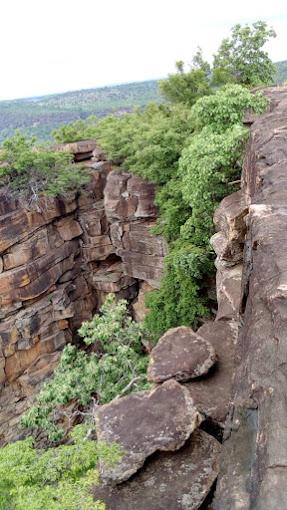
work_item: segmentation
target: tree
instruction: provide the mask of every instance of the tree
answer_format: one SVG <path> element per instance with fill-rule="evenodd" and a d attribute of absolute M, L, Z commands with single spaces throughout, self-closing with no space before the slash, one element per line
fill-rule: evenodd
<path fill-rule="evenodd" d="M 116 301 L 114 295 L 109 295 L 100 310 L 100 314 L 96 314 L 92 320 L 84 322 L 78 332 L 87 346 L 96 345 L 97 352 L 87 352 L 70 344 L 65 346 L 59 364 L 54 373 L 52 379 L 45 383 L 37 397 L 36 402 L 22 418 L 23 426 L 33 429 L 46 431 L 50 440 L 57 440 L 63 437 L 64 432 L 59 425 L 59 420 L 66 416 L 63 406 L 73 401 L 80 406 L 88 406 L 93 399 L 98 403 L 106 403 L 118 396 L 137 390 L 147 389 L 149 386 L 146 380 L 146 371 L 148 358 L 144 351 L 142 341 L 144 333 L 143 326 L 133 321 L 128 312 L 128 303 L 124 300 Z"/>
<path fill-rule="evenodd" d="M 243 26 L 236 24 L 232 29 L 230 38 L 225 38 L 222 42 L 217 53 L 214 57 L 213 72 L 213 84 L 219 84 L 233 82 L 245 85 L 252 86 L 263 84 L 270 84 L 274 81 L 275 67 L 268 55 L 262 48 L 270 38 L 276 37 L 276 33 L 273 29 L 268 27 L 267 23 L 263 21 L 258 21 L 249 26 L 247 25 Z"/>
<path fill-rule="evenodd" d="M 201 50 L 199 47 L 196 53 L 192 60 L 192 63 L 189 72 L 184 72 L 184 65 L 183 61 L 176 62 L 176 67 L 177 73 L 169 75 L 168 79 L 164 80 L 160 82 L 160 89 L 163 94 L 169 101 L 177 103 L 183 103 L 190 106 L 194 104 L 198 98 L 210 93 L 210 87 L 209 83 L 210 69 L 208 62 L 204 61 Z"/>
<path fill-rule="evenodd" d="M 89 425 L 79 425 L 74 427 L 67 444 L 60 445 L 56 448 L 35 448 L 31 437 L 8 445 L 0 449 L 0 510 L 105 510 L 105 504 L 93 499 L 91 491 L 92 486 L 99 482 L 98 465 L 100 461 L 112 466 L 122 458 L 122 452 L 119 446 L 115 444 L 108 444 L 92 440 L 89 436 Z"/>

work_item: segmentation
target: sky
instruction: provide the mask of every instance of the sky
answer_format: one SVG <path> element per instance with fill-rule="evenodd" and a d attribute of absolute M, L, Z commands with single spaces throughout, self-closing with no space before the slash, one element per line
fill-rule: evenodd
<path fill-rule="evenodd" d="M 277 32 L 277 38 L 265 46 L 274 61 L 287 60 L 287 0 L 273 0 L 269 3 L 262 0 L 59 0 L 1 0 L 0 5 L 0 17 L 1 21 L 0 38 L 1 56 L 0 99 L 27 97 L 128 82 L 145 80 L 164 77 L 173 71 L 175 60 L 190 61 L 198 46 L 202 47 L 204 55 L 209 61 L 223 38 L 229 35 L 231 27 L 236 23 L 251 23 L 259 19 L 267 21 Z"/>

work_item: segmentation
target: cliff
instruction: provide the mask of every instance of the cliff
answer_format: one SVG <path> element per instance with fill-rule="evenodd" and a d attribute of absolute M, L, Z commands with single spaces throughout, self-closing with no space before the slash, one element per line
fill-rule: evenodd
<path fill-rule="evenodd" d="M 75 159 L 84 161 L 91 176 L 91 183 L 79 194 L 72 193 L 64 199 L 42 197 L 28 201 L 15 199 L 3 189 L 0 196 L 0 378 L 2 390 L 0 396 L 0 438 L 4 441 L 16 438 L 19 433 L 17 425 L 20 416 L 44 379 L 50 375 L 58 362 L 61 350 L 66 343 L 75 339 L 77 330 L 83 321 L 89 319 L 102 303 L 109 292 L 114 292 L 134 303 L 134 314 L 140 316 L 144 313 L 142 296 L 145 291 L 158 286 L 166 247 L 162 239 L 153 237 L 149 230 L 155 223 L 157 212 L 153 202 L 155 188 L 145 181 L 113 169 L 109 162 L 99 160 L 101 156 L 94 145 L 80 143 L 65 146 L 64 150 L 74 153 Z"/>
<path fill-rule="evenodd" d="M 105 502 L 109 510 L 186 510 L 285 509 L 286 436 L 286 285 L 285 279 L 286 159 L 287 91 L 284 87 L 265 90 L 271 101 L 269 112 L 259 117 L 246 117 L 245 123 L 250 126 L 250 138 L 246 154 L 240 190 L 226 197 L 214 214 L 216 233 L 210 240 L 216 254 L 217 313 L 214 321 L 206 321 L 197 331 L 184 327 L 174 328 L 165 333 L 151 352 L 147 374 L 154 389 L 118 398 L 95 410 L 95 427 L 98 440 L 119 443 L 123 449 L 122 458 L 116 466 L 100 465 L 101 482 L 94 490 L 95 499 Z M 135 318 L 144 316 L 143 294 L 150 289 L 158 287 L 167 250 L 164 241 L 150 232 L 157 218 L 153 185 L 112 167 L 95 148 L 81 142 L 60 149 L 73 152 L 77 161 L 85 161 L 92 182 L 79 194 L 71 194 L 64 199 L 44 198 L 28 202 L 16 200 L 3 190 L 0 199 L 1 378 L 0 413 L 0 430 L 2 442 L 17 438 L 19 417 L 57 364 L 62 347 L 73 339 L 81 322 L 91 317 L 110 291 L 128 298 Z"/>
<path fill-rule="evenodd" d="M 214 508 L 218 510 L 249 509 L 267 510 L 271 509 L 282 510 L 286 508 L 286 470 L 287 462 L 286 439 L 286 363 L 287 359 L 286 344 L 286 196 L 286 167 L 287 155 L 286 146 L 287 92 L 285 87 L 266 90 L 271 100 L 271 111 L 252 123 L 250 140 L 245 160 L 242 184 L 245 200 L 248 207 L 247 230 L 244 253 L 243 272 L 244 277 L 241 292 L 241 326 L 236 351 L 236 369 L 230 414 L 225 434 L 222 465 Z"/>

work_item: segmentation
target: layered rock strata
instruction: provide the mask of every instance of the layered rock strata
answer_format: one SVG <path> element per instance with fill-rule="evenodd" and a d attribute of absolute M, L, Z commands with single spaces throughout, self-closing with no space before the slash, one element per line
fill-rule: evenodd
<path fill-rule="evenodd" d="M 0 382 L 1 386 L 0 403 L 0 442 L 17 436 L 16 424 L 27 404 L 27 398 L 35 394 L 40 383 L 51 374 L 57 364 L 61 350 L 67 342 L 71 342 L 82 322 L 90 318 L 111 291 L 131 301 L 136 298 L 140 287 L 151 289 L 159 285 L 166 246 L 162 239 L 151 236 L 150 228 L 156 220 L 157 212 L 153 202 L 154 194 L 153 186 L 140 179 L 113 169 L 111 163 L 105 161 L 93 141 L 64 145 L 57 148 L 74 154 L 75 161 L 82 161 L 91 177 L 91 183 L 79 194 L 72 193 L 64 198 L 51 198 L 44 196 L 29 201 L 15 198 L 2 189 L 0 195 Z"/>
<path fill-rule="evenodd" d="M 95 417 L 97 437 L 101 440 L 119 444 L 123 453 L 121 461 L 115 466 L 101 466 L 102 483 L 94 489 L 95 498 L 103 500 L 110 510 L 121 509 L 148 508 L 152 510 L 167 508 L 174 510 L 197 510 L 205 508 L 212 498 L 212 490 L 219 471 L 220 438 L 222 434 L 229 408 L 234 370 L 234 354 L 237 340 L 241 282 L 236 271 L 234 279 L 230 275 L 230 270 L 242 264 L 242 251 L 246 229 L 244 220 L 247 210 L 242 194 L 238 192 L 223 201 L 215 215 L 215 221 L 218 231 L 212 240 L 217 252 L 217 269 L 223 274 L 228 271 L 230 285 L 226 284 L 227 277 L 218 279 L 220 301 L 216 320 L 207 322 L 195 332 L 190 328 L 184 327 L 174 328 L 165 333 L 151 352 L 148 373 L 149 380 L 155 384 L 155 389 L 121 398 L 99 408 Z"/>

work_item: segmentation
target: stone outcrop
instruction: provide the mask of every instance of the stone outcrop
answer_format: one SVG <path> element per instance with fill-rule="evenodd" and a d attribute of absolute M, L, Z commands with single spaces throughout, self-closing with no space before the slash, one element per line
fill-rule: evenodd
<path fill-rule="evenodd" d="M 114 171 L 110 162 L 104 161 L 102 153 L 92 140 L 59 146 L 57 150 L 64 150 L 74 155 L 75 161 L 82 161 L 91 177 L 90 184 L 85 187 L 81 193 L 71 193 L 63 198 L 54 198 L 43 196 L 29 200 L 17 199 L 2 189 L 0 195 L 0 438 L 11 439 L 18 434 L 16 424 L 28 401 L 38 390 L 38 385 L 51 374 L 58 361 L 60 351 L 67 342 L 71 342 L 82 322 L 89 319 L 102 303 L 109 292 L 114 292 L 120 297 L 134 300 L 137 296 L 139 288 L 146 284 L 151 289 L 157 286 L 161 274 L 166 247 L 162 239 L 151 236 L 150 227 L 155 223 L 157 213 L 154 203 L 154 187 L 140 178 Z M 123 183 L 115 194 L 118 181 Z M 49 367 L 45 364 L 49 359 Z"/>
<path fill-rule="evenodd" d="M 193 378 L 206 374 L 216 361 L 216 353 L 211 343 L 206 340 L 196 333 L 191 328 L 185 327 L 178 327 L 169 330 L 161 338 L 150 354 L 150 360 L 147 375 L 149 381 L 157 383 L 173 378 L 181 382 L 185 382 Z"/>
<path fill-rule="evenodd" d="M 103 500 L 109 510 L 196 510 L 200 508 L 211 488 L 218 474 L 221 445 L 216 439 L 200 430 L 196 430 L 182 448 L 174 454 L 169 452 L 157 454 L 151 461 L 147 461 L 143 468 L 126 483 L 115 486 L 108 486 L 104 485 L 95 487 L 93 492 L 96 500 Z"/>
<path fill-rule="evenodd" d="M 167 252 L 167 248 L 162 239 L 152 235 L 151 229 L 155 225 L 156 215 L 156 209 L 153 202 L 155 190 L 153 184 L 147 183 L 138 177 L 114 171 L 109 174 L 105 191 L 105 209 L 108 220 L 111 223 L 110 232 L 112 244 L 116 247 L 116 253 L 121 259 L 123 263 L 125 273 L 130 276 L 146 282 L 154 288 L 159 287 L 163 266 L 163 259 Z"/>
<path fill-rule="evenodd" d="M 100 407 L 95 416 L 97 436 L 98 440 L 110 443 L 117 443 L 123 452 L 121 460 L 115 465 L 111 466 L 104 464 L 100 465 L 102 480 L 112 483 L 119 483 L 129 478 L 144 464 L 145 460 L 157 451 L 174 451 L 181 448 L 194 430 L 198 427 L 202 419 L 195 406 L 188 390 L 172 379 L 164 383 L 150 392 L 135 393 L 111 402 Z"/>
<path fill-rule="evenodd" d="M 244 166 L 243 189 L 249 209 L 243 268 L 244 280 L 241 309 L 241 327 L 236 355 L 237 366 L 232 399 L 233 403 L 226 432 L 221 469 L 214 508 L 218 510 L 248 509 L 267 510 L 282 510 L 286 508 L 286 471 L 287 461 L 286 428 L 287 413 L 286 400 L 286 377 L 287 355 L 286 345 L 287 319 L 286 239 L 287 163 L 287 88 L 275 88 L 266 91 L 271 99 L 271 111 L 252 123 L 250 140 Z"/>

